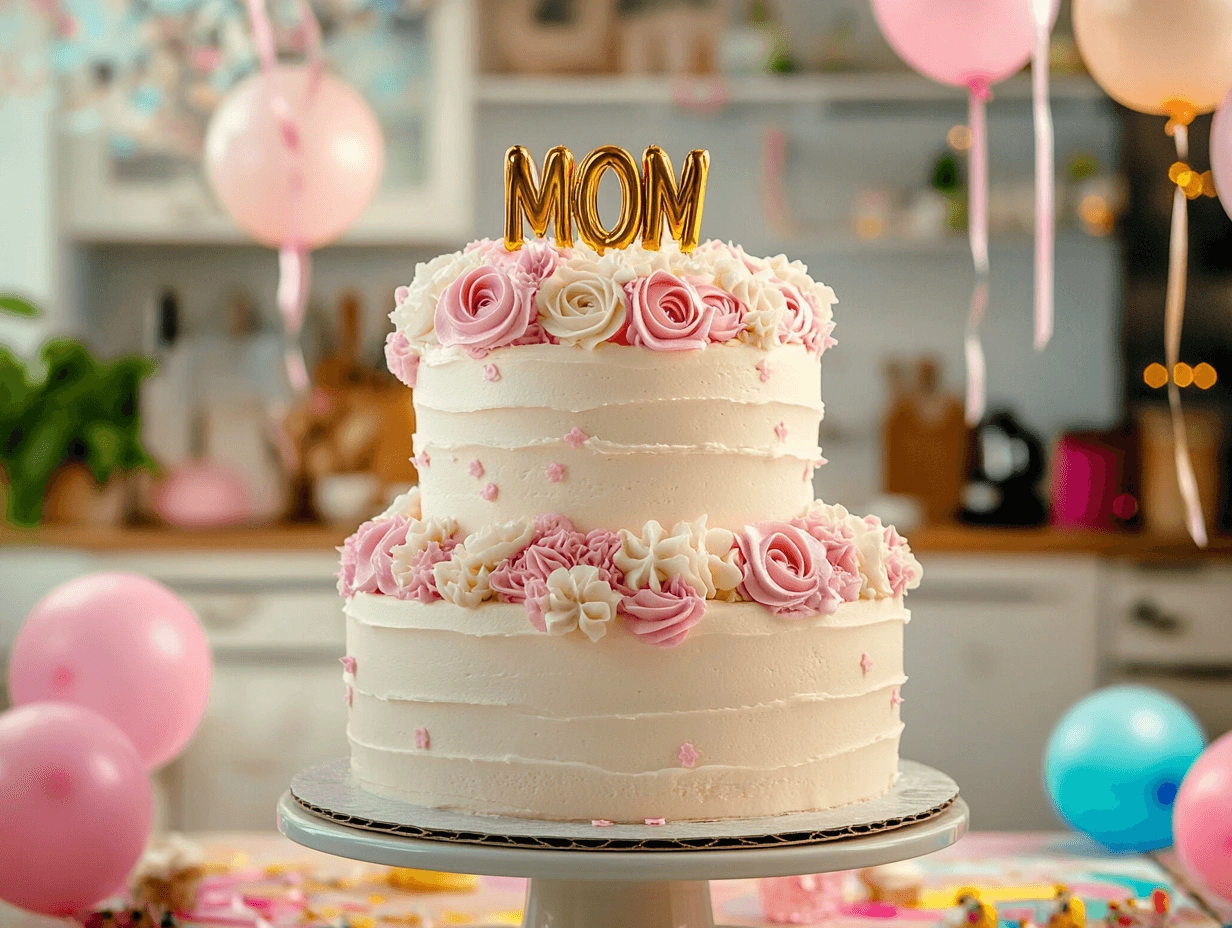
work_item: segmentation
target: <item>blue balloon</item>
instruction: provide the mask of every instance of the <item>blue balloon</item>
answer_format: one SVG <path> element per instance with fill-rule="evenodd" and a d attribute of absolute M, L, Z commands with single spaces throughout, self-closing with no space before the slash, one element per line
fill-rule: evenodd
<path fill-rule="evenodd" d="M 1162 692 L 1144 686 L 1120 685 L 1097 690 L 1071 707 L 1054 728 L 1044 754 L 1044 785 L 1056 811 L 1069 825 L 1114 851 L 1144 852 L 1172 845 L 1172 806 L 1182 778 L 1204 748 L 1205 740 L 1200 724 L 1183 704 Z"/>

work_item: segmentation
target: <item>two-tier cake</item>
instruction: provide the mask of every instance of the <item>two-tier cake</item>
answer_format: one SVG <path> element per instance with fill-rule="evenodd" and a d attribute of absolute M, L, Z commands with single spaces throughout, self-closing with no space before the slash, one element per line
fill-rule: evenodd
<path fill-rule="evenodd" d="M 344 662 L 353 774 L 368 791 L 425 806 L 513 816 L 608 823 L 737 818 L 823 809 L 880 796 L 896 779 L 906 591 L 919 584 L 920 567 L 895 529 L 814 500 L 812 472 L 819 466 L 820 363 L 831 339 L 833 293 L 796 261 L 750 257 L 740 247 L 709 240 L 686 252 L 675 242 L 562 247 L 558 214 L 556 239 L 482 241 L 417 267 L 413 283 L 398 290 L 386 352 L 390 369 L 413 390 L 420 485 L 349 538 L 341 554 L 348 646 Z"/>

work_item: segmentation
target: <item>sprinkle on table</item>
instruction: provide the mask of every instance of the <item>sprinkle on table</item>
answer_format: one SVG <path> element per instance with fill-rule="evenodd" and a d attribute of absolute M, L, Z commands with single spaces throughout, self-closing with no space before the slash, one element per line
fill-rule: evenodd
<path fill-rule="evenodd" d="M 663 818 L 647 818 L 644 820 L 646 825 L 651 826 L 661 826 L 666 824 L 666 820 Z"/>

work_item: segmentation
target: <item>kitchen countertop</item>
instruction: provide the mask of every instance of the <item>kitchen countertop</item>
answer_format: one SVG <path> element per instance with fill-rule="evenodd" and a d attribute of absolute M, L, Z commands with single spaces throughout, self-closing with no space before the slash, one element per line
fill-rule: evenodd
<path fill-rule="evenodd" d="M 352 527 L 332 525 L 296 524 L 246 528 L 190 531 L 151 526 L 112 528 L 49 526 L 25 530 L 0 525 L 0 546 L 42 546 L 99 552 L 174 551 L 327 551 L 342 544 Z M 920 527 L 907 534 L 914 551 L 921 554 L 1084 554 L 1127 560 L 1180 562 L 1232 558 L 1232 538 L 1214 538 L 1207 549 L 1199 550 L 1186 538 L 1163 538 L 1142 533 L 1133 534 L 1059 530 L 1052 528 L 984 528 L 955 524 Z"/>

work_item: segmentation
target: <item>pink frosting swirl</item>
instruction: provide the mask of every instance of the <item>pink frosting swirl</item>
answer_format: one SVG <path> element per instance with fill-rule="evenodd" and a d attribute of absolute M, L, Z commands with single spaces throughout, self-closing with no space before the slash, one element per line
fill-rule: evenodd
<path fill-rule="evenodd" d="M 578 564 L 596 567 L 599 571 L 600 578 L 606 581 L 612 588 L 625 595 L 631 595 L 633 591 L 626 586 L 623 571 L 614 563 L 614 556 L 621 547 L 621 540 L 618 533 L 602 529 L 595 529 L 585 535 L 585 549 L 578 560 Z"/>
<path fill-rule="evenodd" d="M 437 304 L 434 320 L 437 336 L 442 346 L 463 346 L 472 357 L 482 357 L 488 350 L 509 345 L 525 335 L 534 316 L 533 291 L 510 275 L 507 270 L 489 264 L 474 269 L 462 275 L 445 290 Z"/>
<path fill-rule="evenodd" d="M 564 259 L 562 252 L 553 245 L 544 240 L 536 240 L 526 243 L 516 254 L 516 262 L 514 274 L 533 290 L 537 290 L 542 281 L 553 274 Z"/>
<path fill-rule="evenodd" d="M 673 647 L 682 643 L 690 629 L 700 621 L 705 612 L 705 601 L 678 575 L 670 580 L 657 592 L 649 588 L 641 589 L 635 594 L 622 600 L 619 609 L 629 630 L 647 643 L 663 647 Z"/>
<path fill-rule="evenodd" d="M 894 526 L 884 526 L 883 539 L 889 551 L 886 561 L 887 578 L 894 597 L 902 597 L 912 582 L 918 580 L 918 564 L 911 552 L 906 540 L 899 534 Z M 873 517 L 867 517 L 865 522 L 869 522 Z"/>
<path fill-rule="evenodd" d="M 412 388 L 416 386 L 418 369 L 420 362 L 420 355 L 412 349 L 409 341 L 403 333 L 395 330 L 388 335 L 385 344 L 385 356 L 388 368 L 395 377 L 408 387 Z"/>
<path fill-rule="evenodd" d="M 533 526 L 535 534 L 534 540 L 538 540 L 543 537 L 563 530 L 570 531 L 575 531 L 575 525 L 568 517 L 556 512 L 551 512 L 540 515 L 533 520 Z"/>
<path fill-rule="evenodd" d="M 720 343 L 729 341 L 737 337 L 744 327 L 744 316 L 747 311 L 747 305 L 736 296 L 713 284 L 695 280 L 691 281 L 703 305 L 713 310 L 713 316 L 708 336 L 709 342 Z"/>
<path fill-rule="evenodd" d="M 353 568 L 343 567 L 344 574 L 353 569 L 345 585 L 351 592 L 343 592 L 344 596 L 360 593 L 377 593 L 402 598 L 402 592 L 393 576 L 392 548 L 404 543 L 410 523 L 405 517 L 395 516 L 382 520 L 369 520 L 344 542 L 343 565 L 353 558 Z M 346 553 L 348 548 L 352 548 L 353 554 Z M 340 581 L 340 592 L 344 585 Z"/>
<path fill-rule="evenodd" d="M 804 341 L 807 348 L 820 354 L 826 350 L 838 344 L 836 339 L 831 336 L 836 324 L 832 321 L 823 321 L 818 313 L 813 328 L 806 335 Z"/>
<path fill-rule="evenodd" d="M 788 523 L 768 521 L 747 527 L 735 537 L 744 559 L 744 578 L 738 589 L 741 595 L 766 607 L 783 618 L 800 618 L 820 614 L 832 614 L 842 600 L 830 584 L 833 572 L 822 544 L 802 528 Z"/>
<path fill-rule="evenodd" d="M 833 569 L 830 585 L 844 602 L 853 602 L 859 599 L 862 583 L 859 567 L 858 551 L 853 530 L 844 524 L 833 524 L 817 514 L 810 514 L 804 517 L 792 520 L 791 524 L 803 529 L 823 545 L 828 561 Z"/>
<path fill-rule="evenodd" d="M 657 270 L 648 277 L 635 279 L 624 285 L 629 309 L 629 327 L 627 336 L 630 344 L 660 351 L 678 351 L 700 349 L 706 346 L 715 309 L 704 305 L 692 285 L 664 270 Z"/>
<path fill-rule="evenodd" d="M 448 538 L 443 544 L 432 540 L 424 550 L 416 553 L 412 559 L 406 584 L 402 589 L 400 598 L 418 601 L 425 604 L 441 599 L 432 568 L 436 564 L 450 559 L 453 550 L 460 542 L 455 538 Z"/>

